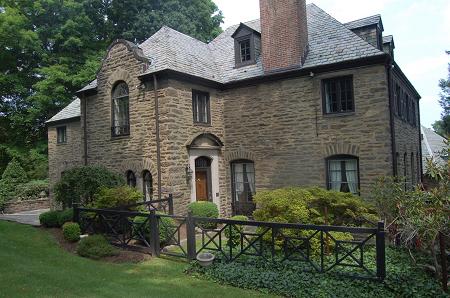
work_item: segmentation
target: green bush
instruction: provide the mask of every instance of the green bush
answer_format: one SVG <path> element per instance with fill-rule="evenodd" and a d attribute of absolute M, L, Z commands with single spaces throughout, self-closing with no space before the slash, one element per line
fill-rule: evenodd
<path fill-rule="evenodd" d="M 48 196 L 49 192 L 49 185 L 48 180 L 33 180 L 31 181 L 17 186 L 16 195 L 17 198 L 21 200 L 30 200 L 37 199 L 41 198 L 41 193 L 45 193 L 45 196 Z"/>
<path fill-rule="evenodd" d="M 169 244 L 174 232 L 176 231 L 176 226 L 175 222 L 172 218 L 168 217 L 160 217 L 159 224 L 159 228 L 160 246 L 164 246 Z M 150 225 L 149 220 L 142 228 L 140 224 L 144 223 L 147 218 L 142 216 L 135 217 L 133 222 L 134 224 L 134 233 L 138 233 L 139 229 L 144 236 L 149 243 L 150 241 Z"/>
<path fill-rule="evenodd" d="M 66 209 L 62 211 L 58 212 L 58 224 L 59 226 L 63 226 L 66 222 L 71 222 L 73 219 L 73 210 L 71 207 L 70 209 Z"/>
<path fill-rule="evenodd" d="M 50 211 L 40 214 L 39 219 L 42 226 L 49 228 L 56 227 L 60 227 L 58 220 L 59 212 L 60 211 Z"/>
<path fill-rule="evenodd" d="M 228 240 L 227 241 L 227 245 L 232 247 L 236 247 L 240 245 L 241 234 L 240 233 L 244 230 L 244 226 L 240 225 L 233 225 L 231 229 L 231 234 L 229 229 L 227 227 L 225 230 L 225 235 Z M 248 221 L 248 217 L 242 215 L 238 215 L 230 218 L 232 220 L 244 221 Z"/>
<path fill-rule="evenodd" d="M 79 224 L 71 222 L 66 222 L 62 227 L 63 235 L 66 240 L 71 242 L 75 242 L 79 240 L 80 238 L 81 230 Z"/>
<path fill-rule="evenodd" d="M 62 203 L 64 206 L 71 207 L 73 203 L 80 203 L 86 205 L 92 203 L 94 195 L 98 192 L 101 187 L 117 187 L 125 184 L 123 177 L 106 169 L 106 168 L 99 166 L 85 166 L 83 167 L 79 167 L 73 168 L 65 172 L 60 181 L 56 183 L 54 188 L 55 198 L 56 201 Z"/>
<path fill-rule="evenodd" d="M 26 173 L 16 158 L 13 158 L 8 164 L 2 175 L 0 182 L 0 189 L 2 190 L 0 193 L 0 200 L 4 202 L 15 199 L 16 195 L 17 187 L 22 184 L 27 182 L 28 180 Z"/>
<path fill-rule="evenodd" d="M 103 235 L 94 235 L 81 239 L 77 248 L 77 252 L 80 256 L 95 259 L 99 259 L 105 257 L 117 255 L 118 251 L 111 245 Z"/>
<path fill-rule="evenodd" d="M 194 202 L 189 204 L 188 207 L 188 211 L 191 212 L 193 216 L 198 217 L 214 218 L 218 218 L 219 214 L 218 210 L 217 205 L 211 202 L 206 202 L 201 201 L 203 202 Z M 198 225 L 206 229 L 211 229 L 216 228 L 217 224 L 215 223 L 209 223 L 203 222 Z"/>
<path fill-rule="evenodd" d="M 118 186 L 120 187 L 108 188 L 104 187 L 100 188 L 98 193 L 94 195 L 94 201 L 90 205 L 94 208 L 104 209 L 113 208 L 130 205 L 142 200 L 143 196 L 141 192 L 137 191 L 135 188 L 127 186 Z"/>

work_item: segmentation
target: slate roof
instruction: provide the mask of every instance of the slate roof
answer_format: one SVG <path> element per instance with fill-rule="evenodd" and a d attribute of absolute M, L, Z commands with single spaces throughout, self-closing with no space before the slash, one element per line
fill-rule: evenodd
<path fill-rule="evenodd" d="M 379 24 L 380 22 L 382 27 L 381 17 L 382 16 L 378 14 L 376 15 L 375 15 L 356 20 L 346 23 L 345 24 L 346 27 L 350 30 L 378 24 Z"/>
<path fill-rule="evenodd" d="M 446 148 L 445 143 L 444 144 L 445 139 L 436 133 L 432 130 L 421 125 L 422 143 L 422 151 L 423 171 L 425 174 L 426 170 L 425 166 L 427 157 L 429 160 L 432 156 L 437 163 L 442 165 L 446 162 L 442 155 L 442 150 Z"/>
<path fill-rule="evenodd" d="M 391 35 L 387 35 L 389 36 L 383 36 L 383 44 L 387 43 L 391 43 L 393 40 L 393 36 Z"/>
<path fill-rule="evenodd" d="M 76 97 L 73 101 L 58 113 L 46 122 L 47 123 L 58 122 L 56 121 L 66 120 L 74 118 L 79 117 L 81 116 L 80 99 Z"/>
<path fill-rule="evenodd" d="M 232 36 L 240 24 L 225 29 L 221 34 L 208 44 L 165 26 L 138 46 L 142 49 L 144 55 L 150 59 L 151 64 L 145 75 L 165 70 L 171 70 L 199 77 L 223 84 L 265 75 L 260 57 L 255 64 L 235 69 L 234 42 Z M 385 55 L 385 53 L 377 49 L 359 37 L 347 27 L 349 23 L 345 25 L 336 20 L 314 4 L 307 4 L 307 14 L 309 49 L 303 69 L 370 57 Z M 261 32 L 260 19 L 243 23 L 257 32 Z M 350 23 L 361 24 L 379 21 L 381 16 L 377 15 Z M 95 80 L 78 92 L 96 89 L 97 82 Z"/>

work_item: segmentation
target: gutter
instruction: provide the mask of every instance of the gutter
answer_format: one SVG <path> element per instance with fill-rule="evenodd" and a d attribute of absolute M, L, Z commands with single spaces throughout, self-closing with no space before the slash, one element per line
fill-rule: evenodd
<path fill-rule="evenodd" d="M 391 145 L 392 163 L 393 176 L 398 176 L 397 161 L 396 149 L 395 128 L 395 123 L 394 118 L 395 120 L 394 109 L 394 99 L 392 87 L 392 61 L 389 61 L 386 66 L 386 70 L 388 83 L 388 87 L 389 109 L 390 123 Z"/>
<path fill-rule="evenodd" d="M 156 134 L 156 138 L 157 160 L 157 170 L 158 192 L 158 198 L 160 201 L 162 197 L 161 178 L 161 167 L 160 136 L 160 129 L 159 108 L 158 88 L 157 81 L 157 77 L 154 73 L 153 78 L 154 95 L 155 107 L 155 118 Z"/>

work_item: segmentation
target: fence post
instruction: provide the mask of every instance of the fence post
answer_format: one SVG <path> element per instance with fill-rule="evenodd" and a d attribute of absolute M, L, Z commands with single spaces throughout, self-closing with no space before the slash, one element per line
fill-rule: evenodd
<path fill-rule="evenodd" d="M 72 204 L 73 210 L 73 222 L 77 223 L 81 223 L 79 221 L 79 203 L 74 203 Z"/>
<path fill-rule="evenodd" d="M 152 256 L 157 257 L 159 257 L 160 253 L 160 245 L 159 228 L 158 219 L 155 210 L 151 210 L 150 213 L 149 217 L 150 231 L 150 248 Z"/>
<path fill-rule="evenodd" d="M 196 259 L 196 244 L 195 225 L 195 221 L 193 217 L 191 212 L 189 212 L 187 217 L 186 219 L 186 223 L 187 243 L 187 256 L 189 261 L 192 261 Z"/>
<path fill-rule="evenodd" d="M 173 197 L 172 193 L 171 195 L 170 193 L 168 198 L 169 210 L 169 215 L 174 215 Z"/>
<path fill-rule="evenodd" d="M 376 256 L 377 272 L 377 276 L 379 280 L 384 280 L 386 276 L 385 257 L 385 226 L 383 221 L 379 221 L 377 226 L 376 241 Z"/>
<path fill-rule="evenodd" d="M 445 235 L 441 232 L 439 232 L 440 251 L 441 263 L 441 267 L 442 275 L 441 273 L 442 279 L 442 286 L 444 291 L 448 293 L 448 272 L 447 257 L 446 250 Z"/>

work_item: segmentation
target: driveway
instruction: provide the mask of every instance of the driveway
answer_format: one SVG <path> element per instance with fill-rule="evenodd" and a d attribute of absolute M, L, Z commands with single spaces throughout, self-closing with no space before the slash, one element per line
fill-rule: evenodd
<path fill-rule="evenodd" d="M 0 220 L 4 220 L 11 221 L 34 226 L 40 226 L 39 217 L 39 215 L 47 211 L 49 211 L 49 209 L 39 209 L 41 210 L 26 211 L 13 214 L 0 214 Z"/>

